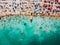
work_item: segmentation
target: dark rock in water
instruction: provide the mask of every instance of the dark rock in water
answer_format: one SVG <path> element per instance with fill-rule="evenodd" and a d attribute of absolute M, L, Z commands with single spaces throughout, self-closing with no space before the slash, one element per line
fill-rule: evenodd
<path fill-rule="evenodd" d="M 40 24 L 43 25 L 45 23 Z"/>
<path fill-rule="evenodd" d="M 47 25 L 44 26 L 49 27 Z"/>
<path fill-rule="evenodd" d="M 3 24 L 2 23 L 2 25 L 3 25 Z"/>
<path fill-rule="evenodd" d="M 1 17 L 0 19 L 1 21 Z"/>
<path fill-rule="evenodd" d="M 26 25 L 26 23 L 23 24 Z"/>
<path fill-rule="evenodd" d="M 42 27 L 39 28 L 42 29 Z"/>
<path fill-rule="evenodd" d="M 57 26 L 57 28 L 60 28 L 60 26 Z"/>
<path fill-rule="evenodd" d="M 6 20 L 3 21 L 6 22 Z"/>

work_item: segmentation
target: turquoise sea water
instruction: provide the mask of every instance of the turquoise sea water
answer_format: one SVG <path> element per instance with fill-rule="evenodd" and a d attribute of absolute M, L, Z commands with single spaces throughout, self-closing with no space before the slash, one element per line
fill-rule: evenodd
<path fill-rule="evenodd" d="M 0 19 L 0 45 L 60 45 L 60 19 L 58 18 L 59 19 L 55 18 L 49 18 L 37 17 L 33 17 L 33 19 L 32 23 L 30 22 L 29 17 L 25 17 L 21 16 L 20 18 L 20 16 L 16 16 L 16 18 L 14 15 L 13 17 L 9 17 Z"/>

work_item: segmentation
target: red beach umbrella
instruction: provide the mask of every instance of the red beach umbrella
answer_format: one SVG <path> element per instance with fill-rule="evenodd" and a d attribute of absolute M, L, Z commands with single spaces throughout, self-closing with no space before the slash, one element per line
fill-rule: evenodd
<path fill-rule="evenodd" d="M 58 2 L 58 0 L 55 0 L 55 2 Z"/>
<path fill-rule="evenodd" d="M 44 2 L 43 7 L 47 7 L 47 4 L 45 3 Z"/>
<path fill-rule="evenodd" d="M 29 2 L 30 2 L 30 0 L 26 0 Z"/>

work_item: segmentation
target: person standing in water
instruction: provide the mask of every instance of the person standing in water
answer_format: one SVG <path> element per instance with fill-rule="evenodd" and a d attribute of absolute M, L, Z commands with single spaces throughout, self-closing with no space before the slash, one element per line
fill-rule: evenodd
<path fill-rule="evenodd" d="M 33 17 L 31 12 L 30 18 L 30 22 L 32 22 Z"/>

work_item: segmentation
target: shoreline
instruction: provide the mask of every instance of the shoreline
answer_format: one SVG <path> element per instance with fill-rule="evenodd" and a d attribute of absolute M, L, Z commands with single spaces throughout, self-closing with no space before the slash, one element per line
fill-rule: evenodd
<path fill-rule="evenodd" d="M 39 17 L 37 16 L 41 17 L 45 17 L 54 18 L 60 18 L 60 15 L 44 15 L 40 14 L 38 15 L 34 14 L 31 16 L 35 17 Z M 30 14 L 13 14 L 1 15 L 0 13 L 0 18 L 6 17 L 15 16 L 30 16 Z"/>

